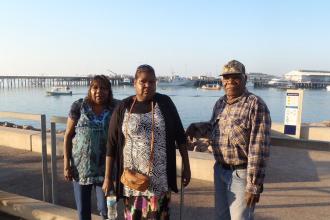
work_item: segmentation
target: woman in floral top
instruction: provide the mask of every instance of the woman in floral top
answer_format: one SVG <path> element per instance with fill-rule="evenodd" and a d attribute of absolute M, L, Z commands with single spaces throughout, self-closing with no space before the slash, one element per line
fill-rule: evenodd
<path fill-rule="evenodd" d="M 97 207 L 103 219 L 107 219 L 107 211 L 105 197 L 102 189 L 102 185 L 104 180 L 105 166 L 106 146 L 109 122 L 116 102 L 113 97 L 110 81 L 104 75 L 96 75 L 93 79 L 89 87 L 87 97 L 76 101 L 72 104 L 67 122 L 67 126 L 64 139 L 64 176 L 67 181 L 72 181 L 78 214 L 80 220 L 86 220 L 91 219 L 91 190 L 95 188 L 97 200 Z"/>
<path fill-rule="evenodd" d="M 191 177 L 189 161 L 186 145 L 187 141 L 185 133 L 179 115 L 173 102 L 167 95 L 156 93 L 156 78 L 154 69 L 148 65 L 142 65 L 137 68 L 135 76 L 134 85 L 136 94 L 125 99 L 118 106 L 114 112 L 110 122 L 107 149 L 105 180 L 103 186 L 105 194 L 113 187 L 112 182 L 113 173 L 119 181 L 125 168 L 148 176 L 150 181 L 147 189 L 144 192 L 131 188 L 117 180 L 115 190 L 117 199 L 123 199 L 125 208 L 124 215 L 126 220 L 168 220 L 170 217 L 170 212 L 169 205 L 171 197 L 171 192 L 178 192 L 176 173 L 176 149 L 178 148 L 182 157 L 183 165 L 182 181 L 184 186 L 188 185 Z M 111 170 L 114 165 L 116 165 L 116 171 Z"/>

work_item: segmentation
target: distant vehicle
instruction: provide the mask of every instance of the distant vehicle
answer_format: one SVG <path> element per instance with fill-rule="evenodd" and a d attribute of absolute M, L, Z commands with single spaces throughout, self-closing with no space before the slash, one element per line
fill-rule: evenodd
<path fill-rule="evenodd" d="M 200 88 L 207 90 L 220 90 L 221 88 L 222 87 L 218 84 L 206 84 L 204 85 Z"/>
<path fill-rule="evenodd" d="M 182 77 L 176 75 L 165 79 L 158 80 L 157 82 L 157 86 L 194 86 L 196 80 L 192 80 L 188 78 Z"/>
<path fill-rule="evenodd" d="M 53 96 L 64 95 L 72 95 L 72 92 L 69 87 L 63 87 L 57 86 L 59 87 L 52 87 L 50 90 L 46 91 L 47 95 Z"/>
<path fill-rule="evenodd" d="M 327 91 L 330 91 L 330 85 L 327 85 L 326 87 Z"/>

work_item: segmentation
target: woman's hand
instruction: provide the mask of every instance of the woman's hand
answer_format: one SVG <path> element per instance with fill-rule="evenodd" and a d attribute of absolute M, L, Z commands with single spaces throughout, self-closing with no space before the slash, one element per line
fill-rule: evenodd
<path fill-rule="evenodd" d="M 64 159 L 64 176 L 65 180 L 70 181 L 72 181 L 73 177 L 73 173 L 72 169 L 70 165 L 70 161 L 68 159 Z"/>
<path fill-rule="evenodd" d="M 179 150 L 182 158 L 182 175 L 181 180 L 184 187 L 188 186 L 188 185 L 190 182 L 191 177 L 191 173 L 189 159 L 188 152 L 185 144 L 183 144 L 179 146 Z"/>
<path fill-rule="evenodd" d="M 188 185 L 190 182 L 191 177 L 191 173 L 189 163 L 187 164 L 189 165 L 183 166 L 182 179 L 183 185 L 184 187 L 188 186 Z"/>
<path fill-rule="evenodd" d="M 108 178 L 105 178 L 104 183 L 103 181 L 102 189 L 106 197 L 109 193 L 111 189 L 112 191 L 114 188 L 113 181 Z"/>
<path fill-rule="evenodd" d="M 67 120 L 67 124 L 66 131 L 64 137 L 64 153 L 63 151 L 64 157 L 64 176 L 65 180 L 70 181 L 74 180 L 73 179 L 73 171 L 70 163 L 70 159 L 72 154 L 72 139 L 74 135 L 75 131 L 75 126 L 77 122 L 72 119 L 69 116 Z"/>

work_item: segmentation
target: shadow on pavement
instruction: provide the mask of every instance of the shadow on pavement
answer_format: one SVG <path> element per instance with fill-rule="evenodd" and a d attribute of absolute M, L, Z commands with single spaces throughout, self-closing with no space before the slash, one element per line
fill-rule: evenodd
<path fill-rule="evenodd" d="M 265 183 L 274 183 L 297 182 L 304 182 L 319 181 L 319 175 L 316 169 L 317 165 L 311 158 L 307 150 L 302 150 L 294 148 L 279 147 L 275 146 L 271 146 L 271 152 L 270 158 L 266 172 L 266 176 Z M 326 162 L 325 166 L 330 166 L 330 162 Z"/>

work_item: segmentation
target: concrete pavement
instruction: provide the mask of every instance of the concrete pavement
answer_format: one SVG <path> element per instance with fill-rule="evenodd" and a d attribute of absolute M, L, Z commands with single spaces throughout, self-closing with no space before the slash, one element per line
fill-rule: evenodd
<path fill-rule="evenodd" d="M 283 219 L 311 219 L 329 219 L 330 215 L 330 151 L 322 151 L 272 146 L 264 193 L 262 195 L 261 200 L 256 209 L 256 219 L 268 220 Z M 0 147 L 0 190 L 6 191 L 26 196 L 37 199 L 42 199 L 41 158 L 40 154 L 6 147 Z M 189 187 L 185 189 L 184 206 L 183 219 L 213 219 L 214 209 L 214 191 L 212 182 L 193 179 Z M 58 162 L 59 180 L 58 188 L 59 194 L 59 204 L 70 208 L 74 208 L 74 202 L 72 188 L 71 184 L 63 180 L 62 175 L 62 161 L 60 158 Z M 172 219 L 179 219 L 179 204 L 180 198 L 178 194 L 172 195 Z M 97 213 L 94 202 L 93 213 Z"/>

